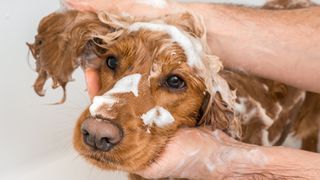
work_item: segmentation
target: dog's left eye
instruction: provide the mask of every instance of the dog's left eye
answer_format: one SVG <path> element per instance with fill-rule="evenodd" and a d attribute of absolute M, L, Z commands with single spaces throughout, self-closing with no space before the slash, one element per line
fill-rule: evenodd
<path fill-rule="evenodd" d="M 115 70 L 116 69 L 118 65 L 118 61 L 116 57 L 112 56 L 108 56 L 106 59 L 106 64 L 110 69 Z"/>
<path fill-rule="evenodd" d="M 182 80 L 179 76 L 175 75 L 172 75 L 167 78 L 165 83 L 167 87 L 175 89 L 181 89 L 185 87 L 185 83 L 184 80 Z"/>

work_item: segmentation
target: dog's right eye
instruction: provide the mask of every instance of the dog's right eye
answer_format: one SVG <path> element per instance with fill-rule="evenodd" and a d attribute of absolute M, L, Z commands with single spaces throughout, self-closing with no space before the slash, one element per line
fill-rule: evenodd
<path fill-rule="evenodd" d="M 180 76 L 174 75 L 169 76 L 166 80 L 165 85 L 170 88 L 173 89 L 181 89 L 185 88 L 185 84 L 184 80 L 179 77 Z"/>
<path fill-rule="evenodd" d="M 118 65 L 118 61 L 116 57 L 112 56 L 108 56 L 106 59 L 106 63 L 107 67 L 113 70 L 115 70 L 116 69 Z"/>

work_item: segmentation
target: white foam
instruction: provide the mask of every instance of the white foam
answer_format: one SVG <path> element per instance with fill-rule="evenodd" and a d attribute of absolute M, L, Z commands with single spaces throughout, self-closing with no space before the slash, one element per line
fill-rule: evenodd
<path fill-rule="evenodd" d="M 263 123 L 268 127 L 270 127 L 273 123 L 273 119 L 272 119 L 267 115 L 266 110 L 262 107 L 260 103 L 256 101 L 258 107 L 257 107 L 259 110 L 260 116 Z"/>
<path fill-rule="evenodd" d="M 138 0 L 137 3 L 145 4 L 150 5 L 157 8 L 164 8 L 168 5 L 167 4 L 166 0 Z"/>
<path fill-rule="evenodd" d="M 269 140 L 269 131 L 266 129 L 262 129 L 261 132 L 261 141 L 263 146 L 271 146 L 272 145 Z"/>
<path fill-rule="evenodd" d="M 151 126 L 154 124 L 159 127 L 163 127 L 170 124 L 174 122 L 174 119 L 170 112 L 164 108 L 159 106 L 156 106 L 141 116 L 141 118 L 143 121 L 145 125 Z"/>
<path fill-rule="evenodd" d="M 282 146 L 289 147 L 297 149 L 300 149 L 302 145 L 302 140 L 296 136 L 295 135 L 294 133 L 289 133 L 284 142 L 282 145 Z"/>
<path fill-rule="evenodd" d="M 247 100 L 246 98 L 241 97 L 237 98 L 239 99 L 239 103 L 235 103 L 234 106 L 236 112 L 242 114 L 247 112 L 246 104 L 245 104 Z"/>
<path fill-rule="evenodd" d="M 176 42 L 181 46 L 184 51 L 186 56 L 187 56 L 187 61 L 188 65 L 192 67 L 196 66 L 197 67 L 201 67 L 201 62 L 202 64 L 201 57 L 202 47 L 201 42 L 187 35 L 181 31 L 176 27 L 172 25 L 163 24 L 157 23 L 137 22 L 129 26 L 128 30 L 132 32 L 137 31 L 141 29 L 145 29 L 153 31 L 160 31 L 169 34 L 173 41 Z"/>
<path fill-rule="evenodd" d="M 106 96 L 96 96 L 93 98 L 93 102 L 89 108 L 89 110 L 92 116 L 95 116 L 100 107 L 104 106 L 105 108 L 105 105 L 108 109 L 112 108 L 113 105 L 119 101 L 115 98 L 109 95 L 104 95 Z"/>
<path fill-rule="evenodd" d="M 141 78 L 141 74 L 133 74 L 126 76 L 121 79 L 118 81 L 116 83 L 111 90 L 109 90 L 106 94 L 126 93 L 132 92 L 135 96 L 138 96 L 138 88 L 139 82 Z"/>
<path fill-rule="evenodd" d="M 205 159 L 205 162 L 204 162 L 206 166 L 206 167 L 210 173 L 211 172 L 214 171 L 216 168 L 216 164 L 213 162 L 209 160 L 211 159 Z"/>
<path fill-rule="evenodd" d="M 218 163 L 216 164 L 221 165 L 232 162 L 237 159 L 242 159 L 243 164 L 244 163 L 248 163 L 253 164 L 259 166 L 264 166 L 268 161 L 268 160 L 264 153 L 260 151 L 261 150 L 254 148 L 256 149 L 245 150 L 247 149 L 233 148 L 228 148 L 223 151 L 220 156 L 220 160 L 218 157 L 217 162 Z"/>
<path fill-rule="evenodd" d="M 132 92 L 135 96 L 138 96 L 138 90 L 139 82 L 141 78 L 141 74 L 132 74 L 127 76 L 126 76 L 121 79 L 118 81 L 116 83 L 111 90 L 110 90 L 101 96 L 96 96 L 93 98 L 93 102 L 89 108 L 89 110 L 92 116 L 95 116 L 101 107 L 107 108 L 107 110 L 110 110 L 113 105 L 118 102 L 118 99 L 113 96 L 114 94 L 123 93 L 128 93 Z"/>
<path fill-rule="evenodd" d="M 279 118 L 280 114 L 283 110 L 283 108 L 279 102 L 277 102 L 276 105 L 277 109 L 275 113 L 275 118 L 273 119 L 277 120 Z"/>

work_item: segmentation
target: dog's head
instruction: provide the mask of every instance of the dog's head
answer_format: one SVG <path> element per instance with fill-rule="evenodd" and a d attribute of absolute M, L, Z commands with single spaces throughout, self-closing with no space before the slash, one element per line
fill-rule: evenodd
<path fill-rule="evenodd" d="M 80 47 L 72 47 L 79 51 L 75 57 L 85 54 L 89 51 L 92 55 L 81 59 L 85 65 L 94 57 L 94 66 L 100 74 L 101 88 L 98 96 L 94 97 L 92 104 L 81 116 L 76 125 L 74 137 L 74 145 L 77 151 L 88 160 L 100 167 L 106 169 L 118 169 L 128 171 L 134 171 L 145 167 L 158 159 L 168 141 L 180 127 L 190 127 L 204 125 L 223 130 L 234 137 L 239 137 L 239 126 L 233 111 L 234 94 L 224 80 L 220 77 L 218 73 L 222 66 L 218 58 L 209 54 L 205 41 L 205 30 L 201 19 L 189 13 L 174 14 L 154 19 L 129 20 L 125 18 L 103 13 L 97 16 L 100 27 L 91 27 L 87 38 L 83 41 L 76 39 L 69 39 Z M 73 33 L 74 37 L 80 37 L 81 31 Z M 98 31 L 94 29 L 101 29 L 105 31 Z M 61 51 L 61 48 L 54 51 Z"/>

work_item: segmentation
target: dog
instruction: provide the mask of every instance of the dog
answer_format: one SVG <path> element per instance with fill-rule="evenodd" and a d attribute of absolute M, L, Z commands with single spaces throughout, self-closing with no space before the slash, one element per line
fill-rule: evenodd
<path fill-rule="evenodd" d="M 80 66 L 84 68 L 89 67 L 98 69 L 101 81 L 101 90 L 92 103 L 83 113 L 76 124 L 73 143 L 76 150 L 87 160 L 103 169 L 112 169 L 132 172 L 142 169 L 155 162 L 164 149 L 169 140 L 179 128 L 184 127 L 206 126 L 212 129 L 220 129 L 231 136 L 244 142 L 266 146 L 281 145 L 290 133 L 294 133 L 303 140 L 302 148 L 316 152 L 319 118 L 320 99 L 318 94 L 307 92 L 273 81 L 257 77 L 235 69 L 223 69 L 220 60 L 209 51 L 206 44 L 206 31 L 201 18 L 191 13 L 178 13 L 150 19 L 146 18 L 134 18 L 118 16 L 104 12 L 97 14 L 88 12 L 67 11 L 50 14 L 40 22 L 35 42 L 28 45 L 36 61 L 38 76 L 33 88 L 39 95 L 43 96 L 43 87 L 47 79 L 51 77 L 53 81 L 53 88 L 60 86 L 65 90 L 61 103 L 65 102 L 66 95 L 65 91 L 67 83 L 70 81 L 73 70 Z M 137 175 L 131 174 L 130 179 L 143 179 Z"/>

